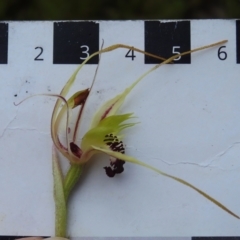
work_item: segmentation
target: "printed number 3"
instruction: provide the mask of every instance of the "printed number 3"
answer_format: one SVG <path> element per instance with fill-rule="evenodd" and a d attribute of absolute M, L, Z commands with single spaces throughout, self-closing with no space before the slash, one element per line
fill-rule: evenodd
<path fill-rule="evenodd" d="M 174 55 L 179 54 L 181 53 L 175 50 L 180 48 L 180 46 L 173 46 L 172 52 Z M 177 61 L 181 59 L 181 56 L 180 56 L 176 58 L 175 57 L 174 61 Z"/>
<path fill-rule="evenodd" d="M 81 60 L 84 60 L 89 57 L 89 47 L 87 45 L 84 45 L 80 46 L 80 48 L 84 48 L 86 49 L 81 52 L 87 56 L 85 57 L 80 57 Z"/>

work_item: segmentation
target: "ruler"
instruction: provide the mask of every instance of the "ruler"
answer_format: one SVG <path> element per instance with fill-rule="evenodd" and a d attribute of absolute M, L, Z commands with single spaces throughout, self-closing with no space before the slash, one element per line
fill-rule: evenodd
<path fill-rule="evenodd" d="M 10 239 L 10 236 L 50 236 L 54 234 L 54 206 L 52 185 L 50 119 L 56 99 L 44 96 L 31 98 L 17 106 L 13 105 L 32 95 L 42 93 L 59 93 L 66 82 L 79 65 L 90 55 L 99 50 L 103 41 L 105 47 L 119 43 L 129 45 L 166 58 L 191 49 L 227 39 L 228 43 L 175 59 L 174 64 L 164 65 L 144 78 L 128 97 L 120 112 L 124 113 L 133 112 L 138 124 L 125 132 L 126 153 L 168 173 L 184 179 L 208 193 L 236 213 L 240 214 L 239 198 L 240 194 L 240 143 L 240 20 L 205 20 L 157 21 L 104 21 L 0 22 L 0 100 L 1 123 L 0 128 L 0 184 L 1 197 L 0 212 L 0 231 L 1 239 Z M 94 239 L 102 237 L 121 239 L 166 239 L 163 237 L 177 237 L 177 239 L 189 239 L 193 237 L 214 236 L 232 237 L 240 235 L 239 221 L 226 213 L 189 188 L 134 164 L 126 163 L 124 173 L 111 179 L 106 176 L 103 167 L 109 164 L 108 157 L 99 155 L 87 164 L 77 190 L 69 201 L 69 235 L 78 239 Z M 78 138 L 79 142 L 88 128 L 92 116 L 103 103 L 121 92 L 159 61 L 132 50 L 118 49 L 102 55 L 96 80 L 87 104 Z M 71 93 L 87 88 L 92 84 L 99 58 L 95 57 L 90 60 L 79 73 Z M 63 164 L 67 168 L 68 162 L 63 160 Z"/>

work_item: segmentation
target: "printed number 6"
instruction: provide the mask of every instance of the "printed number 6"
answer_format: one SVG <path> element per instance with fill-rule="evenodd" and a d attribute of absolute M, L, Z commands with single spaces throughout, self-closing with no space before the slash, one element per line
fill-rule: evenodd
<path fill-rule="evenodd" d="M 174 55 L 179 54 L 181 53 L 175 50 L 178 48 L 179 50 L 180 46 L 173 46 L 172 52 Z M 181 56 L 180 56 L 176 58 L 175 57 L 174 61 L 177 61 L 181 59 Z"/>
<path fill-rule="evenodd" d="M 87 55 L 85 56 L 87 57 L 80 57 L 81 60 L 84 60 L 89 57 L 89 47 L 87 45 L 84 45 L 80 46 L 80 48 L 84 48 L 87 50 L 83 51 L 81 52 Z"/>
<path fill-rule="evenodd" d="M 226 52 L 222 50 L 222 48 L 226 48 L 226 46 L 221 46 L 218 50 L 218 58 L 221 60 L 226 60 L 227 58 L 227 53 Z"/>

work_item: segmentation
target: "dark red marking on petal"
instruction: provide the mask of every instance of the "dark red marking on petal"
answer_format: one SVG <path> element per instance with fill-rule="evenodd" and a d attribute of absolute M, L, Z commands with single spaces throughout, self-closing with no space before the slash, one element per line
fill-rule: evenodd
<path fill-rule="evenodd" d="M 58 135 L 57 134 L 57 139 L 59 146 L 60 144 L 61 149 L 65 150 L 67 152 L 68 151 L 67 147 L 64 146 L 61 142 Z"/>
<path fill-rule="evenodd" d="M 113 168 L 114 172 L 118 174 L 123 172 L 124 170 L 123 166 L 125 163 L 125 161 L 118 159 L 113 163 Z"/>
<path fill-rule="evenodd" d="M 82 150 L 73 142 L 70 143 L 70 148 L 73 154 L 79 158 L 80 158 L 82 154 Z"/>
<path fill-rule="evenodd" d="M 104 168 L 108 177 L 114 177 L 116 173 L 117 174 L 122 173 L 124 170 L 123 166 L 125 163 L 125 161 L 111 157 L 110 160 L 110 166 Z M 104 141 L 109 148 L 113 151 L 119 152 L 123 154 L 125 153 L 125 148 L 124 150 L 123 142 L 119 140 L 117 136 L 113 136 L 113 134 L 107 134 L 105 137 Z"/>
<path fill-rule="evenodd" d="M 113 107 L 119 100 L 119 99 L 111 105 L 104 113 L 101 118 L 100 121 L 107 117 L 108 114 Z"/>
<path fill-rule="evenodd" d="M 74 104 L 73 108 L 77 107 L 78 106 L 83 104 L 86 100 L 89 94 L 90 90 L 88 89 L 85 90 L 79 94 L 79 95 L 74 98 Z"/>
<path fill-rule="evenodd" d="M 113 103 L 104 113 L 101 118 L 100 121 L 104 119 L 108 114 L 114 105 Z"/>
<path fill-rule="evenodd" d="M 106 174 L 108 177 L 114 177 L 115 176 L 115 172 L 110 168 L 112 167 L 104 167 Z"/>

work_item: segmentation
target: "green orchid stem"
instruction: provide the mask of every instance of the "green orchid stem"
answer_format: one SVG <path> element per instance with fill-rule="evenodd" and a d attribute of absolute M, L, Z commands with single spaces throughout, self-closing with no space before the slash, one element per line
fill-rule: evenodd
<path fill-rule="evenodd" d="M 67 208 L 66 206 L 62 207 L 59 207 L 58 201 L 56 201 L 55 206 L 55 236 L 60 237 L 66 237 L 67 227 Z"/>
<path fill-rule="evenodd" d="M 58 237 L 66 237 L 67 223 L 67 206 L 64 193 L 63 177 L 60 164 L 59 163 L 56 152 L 56 150 L 53 146 L 52 156 L 53 164 L 53 170 L 54 190 L 55 210 L 55 236 Z"/>
<path fill-rule="evenodd" d="M 83 167 L 83 165 L 81 165 L 71 164 L 71 165 L 67 173 L 63 183 L 64 187 L 64 192 L 66 203 L 68 200 L 68 198 L 71 191 L 74 187 L 78 181 L 82 173 Z"/>
<path fill-rule="evenodd" d="M 76 184 L 81 175 L 83 167 L 83 165 L 80 165 L 72 164 L 69 169 L 67 173 L 65 178 L 63 178 L 63 177 L 59 163 L 54 150 L 53 152 L 53 167 L 54 185 L 55 207 L 55 236 L 60 237 L 66 237 L 67 231 L 67 204 L 70 193 L 73 188 Z"/>

